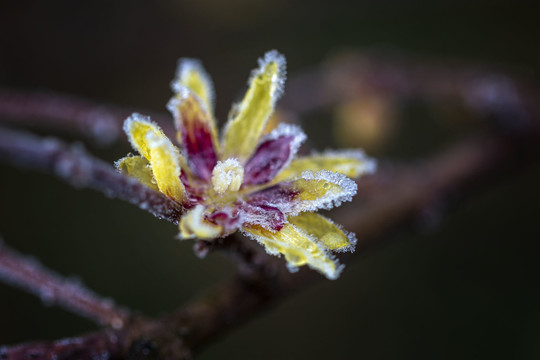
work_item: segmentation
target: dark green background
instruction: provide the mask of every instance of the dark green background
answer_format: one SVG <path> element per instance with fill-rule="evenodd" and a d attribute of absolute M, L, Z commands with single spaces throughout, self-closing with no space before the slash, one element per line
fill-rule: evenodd
<path fill-rule="evenodd" d="M 459 1 L 440 3 L 424 1 L 252 1 L 248 0 L 210 1 L 125 1 L 1 1 L 0 6 L 0 85 L 25 90 L 55 90 L 129 108 L 162 111 L 171 94 L 169 87 L 178 57 L 200 57 L 216 83 L 218 118 L 225 119 L 230 104 L 240 96 L 250 71 L 264 52 L 275 47 L 287 56 L 289 75 L 317 64 L 344 48 L 366 49 L 382 47 L 400 50 L 425 59 L 456 59 L 505 67 L 532 82 L 538 80 L 540 54 L 538 12 L 525 2 L 508 3 Z M 426 226 L 423 221 L 396 234 L 393 240 L 356 258 L 337 282 L 325 281 L 296 295 L 208 347 L 198 358 L 271 359 L 535 359 L 540 357 L 540 259 L 538 212 L 540 169 L 539 163 L 517 174 L 501 176 L 497 182 L 477 192 L 453 210 L 437 226 Z M 191 253 L 191 243 L 174 241 L 175 227 L 125 203 L 108 199 L 97 192 L 75 190 L 52 177 L 1 165 L 0 170 L 0 233 L 9 245 L 39 258 L 43 263 L 65 275 L 80 277 L 87 286 L 147 315 L 166 313 L 233 272 L 233 266 L 216 254 L 201 262 Z M 40 300 L 8 286 L 0 284 L 0 344 L 70 336 L 97 328 L 92 323 L 59 309 L 44 307 Z M 402 132 L 388 149 L 377 155 L 386 159 L 417 159 L 440 148 L 447 129 L 426 112 L 412 109 L 400 117 Z M 89 150 L 112 162 L 129 151 L 127 143 L 103 150 L 88 144 Z M 317 129 L 305 118 L 309 132 Z"/>

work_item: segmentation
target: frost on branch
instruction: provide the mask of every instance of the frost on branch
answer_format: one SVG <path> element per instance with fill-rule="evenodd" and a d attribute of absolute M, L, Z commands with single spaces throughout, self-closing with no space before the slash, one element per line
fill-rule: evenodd
<path fill-rule="evenodd" d="M 88 154 L 79 146 L 68 146 L 57 140 L 49 138 L 42 138 L 16 131 L 4 129 L 0 129 L 0 160 L 7 161 L 21 167 L 38 169 L 55 175 L 67 181 L 77 188 L 91 188 L 102 192 L 110 197 L 116 197 L 134 204 L 160 218 L 176 223 L 180 215 L 184 210 L 180 205 L 161 194 L 145 186 L 136 180 L 120 173 L 107 163 L 95 158 Z"/>

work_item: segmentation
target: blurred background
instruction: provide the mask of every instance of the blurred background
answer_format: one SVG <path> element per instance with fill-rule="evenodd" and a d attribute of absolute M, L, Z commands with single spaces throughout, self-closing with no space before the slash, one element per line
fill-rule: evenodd
<path fill-rule="evenodd" d="M 352 53 L 377 50 L 411 56 L 420 61 L 471 63 L 478 67 L 504 69 L 533 85 L 540 80 L 540 58 L 538 14 L 526 2 L 338 1 L 233 0 L 145 1 L 4 1 L 0 2 L 0 88 L 65 93 L 130 109 L 164 113 L 178 57 L 200 58 L 215 82 L 217 117 L 223 122 L 231 104 L 242 96 L 250 70 L 267 50 L 277 49 L 287 56 L 289 78 Z M 501 177 L 439 218 L 419 219 L 416 225 L 401 229 L 391 240 L 355 258 L 338 281 L 324 281 L 291 297 L 207 347 L 197 359 L 327 359 L 527 359 L 540 358 L 540 257 L 538 212 L 535 201 L 540 200 L 540 161 L 516 174 Z M 48 175 L 18 169 L 2 164 L 0 168 L 0 233 L 6 243 L 41 260 L 45 265 L 67 276 L 78 279 L 97 292 L 150 316 L 162 314 L 193 298 L 234 271 L 234 266 L 217 253 L 202 261 L 191 252 L 192 243 L 175 241 L 176 228 L 126 203 L 112 200 L 91 190 L 77 190 Z M 391 109 L 382 97 L 373 101 L 360 99 L 304 116 L 301 121 L 316 148 L 361 146 L 383 162 L 402 161 L 416 162 L 454 142 L 458 138 L 483 128 L 461 109 L 449 106 L 434 110 L 430 104 L 416 102 Z M 37 298 L 0 283 L 0 344 L 65 337 L 97 329 L 94 324 L 57 308 L 47 307 Z M 111 163 L 131 150 L 126 141 L 106 147 L 87 142 L 88 150 Z M 351 115 L 368 108 L 377 113 L 376 121 L 358 124 Z M 55 133 L 70 141 L 84 140 L 68 134 Z"/>

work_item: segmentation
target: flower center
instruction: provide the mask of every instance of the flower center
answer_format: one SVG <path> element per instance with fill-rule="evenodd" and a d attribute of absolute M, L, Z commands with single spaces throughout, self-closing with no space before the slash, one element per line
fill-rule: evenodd
<path fill-rule="evenodd" d="M 213 170 L 211 180 L 214 191 L 221 195 L 228 191 L 238 191 L 243 183 L 244 177 L 244 169 L 237 159 L 231 158 L 224 161 L 218 161 Z"/>

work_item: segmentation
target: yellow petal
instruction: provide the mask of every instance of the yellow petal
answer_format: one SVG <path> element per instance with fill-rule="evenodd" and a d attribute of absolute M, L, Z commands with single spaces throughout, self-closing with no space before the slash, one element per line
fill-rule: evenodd
<path fill-rule="evenodd" d="M 339 206 L 343 201 L 351 201 L 357 190 L 357 186 L 355 182 L 342 174 L 323 170 L 316 173 L 308 171 L 304 172 L 301 177 L 293 180 L 284 182 L 249 193 L 245 198 L 248 203 L 255 204 L 263 203 L 268 204 L 278 209 L 284 214 L 288 216 L 295 216 L 303 212 L 311 212 L 320 209 L 330 209 L 335 206 Z"/>
<path fill-rule="evenodd" d="M 301 229 L 306 233 L 319 241 L 327 248 L 331 250 L 342 251 L 354 250 L 356 239 L 353 234 L 346 235 L 341 229 L 328 219 L 318 214 L 310 212 L 305 212 L 296 216 L 287 218 L 289 222 Z"/>
<path fill-rule="evenodd" d="M 182 216 L 180 220 L 179 227 L 180 232 L 179 235 L 180 239 L 191 239 L 195 238 L 204 239 L 214 239 L 221 235 L 223 228 L 220 226 L 207 221 L 204 218 L 204 206 L 198 205 Z"/>
<path fill-rule="evenodd" d="M 157 124 L 151 121 L 149 117 L 143 116 L 137 113 L 133 113 L 124 123 L 124 129 L 133 148 L 139 152 L 143 156 L 150 161 L 150 152 L 147 144 L 146 133 L 152 133 L 159 137 L 166 137 Z"/>
<path fill-rule="evenodd" d="M 285 59 L 282 55 L 275 51 L 271 51 L 265 54 L 264 58 L 259 60 L 259 68 L 253 72 L 250 81 L 249 88 L 243 100 L 235 108 L 233 112 L 233 116 L 226 125 L 224 137 L 223 149 L 224 153 L 223 158 L 238 158 L 242 164 L 248 159 L 255 149 L 262 134 L 266 126 L 268 119 L 274 110 L 275 104 L 282 92 L 285 76 Z"/>
<path fill-rule="evenodd" d="M 316 173 L 308 172 L 304 172 L 301 177 L 291 182 L 291 186 L 295 193 L 297 194 L 292 203 L 293 207 L 289 213 L 293 215 L 306 211 L 314 211 L 321 208 L 328 209 L 339 206 L 342 202 L 352 200 L 352 196 L 356 195 L 357 187 L 356 183 L 342 174 L 323 170 Z"/>
<path fill-rule="evenodd" d="M 376 168 L 376 163 L 373 159 L 369 158 L 360 150 L 347 150 L 343 151 L 331 151 L 295 159 L 291 162 L 289 166 L 277 175 L 273 182 L 274 183 L 280 182 L 289 179 L 300 176 L 305 171 L 309 170 L 314 171 L 327 170 L 343 174 L 348 177 L 355 178 L 365 174 L 369 174 L 374 172 Z"/>
<path fill-rule="evenodd" d="M 265 127 L 263 131 L 263 134 L 268 134 L 270 133 L 277 128 L 279 124 L 285 123 L 284 118 L 285 120 L 286 116 L 283 111 L 279 110 L 281 109 L 276 109 L 269 118 Z"/>
<path fill-rule="evenodd" d="M 141 156 L 128 156 L 119 160 L 115 163 L 116 167 L 123 173 L 136 178 L 143 184 L 157 191 L 158 187 L 153 179 L 153 175 L 152 170 L 150 164 L 147 159 Z"/>
<path fill-rule="evenodd" d="M 172 85 L 173 90 L 177 95 L 182 91 L 182 87 L 185 87 L 195 94 L 202 102 L 209 114 L 212 115 L 213 111 L 214 91 L 212 82 L 209 76 L 204 69 L 201 63 L 197 60 L 184 58 L 179 60 L 177 71 L 177 76 Z"/>
<path fill-rule="evenodd" d="M 319 271 L 330 279 L 336 279 L 339 275 L 343 267 L 334 259 L 319 245 L 315 239 L 296 226 L 287 223 L 280 231 L 273 232 L 257 226 L 243 227 L 245 233 L 263 245 L 268 253 L 273 255 L 284 254 L 287 264 L 290 271 L 295 271 L 298 267 L 306 264 L 312 268 Z"/>
<path fill-rule="evenodd" d="M 150 158 L 149 160 L 151 164 L 155 180 L 160 191 L 169 197 L 179 202 L 184 201 L 185 190 L 180 178 L 181 173 L 180 160 L 180 156 L 177 149 L 166 136 L 157 134 L 151 131 L 146 134 L 146 145 L 148 149 Z"/>
<path fill-rule="evenodd" d="M 147 117 L 135 113 L 124 122 L 124 129 L 133 147 L 150 162 L 155 180 L 158 188 L 162 193 L 175 200 L 181 202 L 184 198 L 185 189 L 180 180 L 181 166 L 185 161 L 180 155 L 177 149 L 164 134 L 160 128 Z"/>

